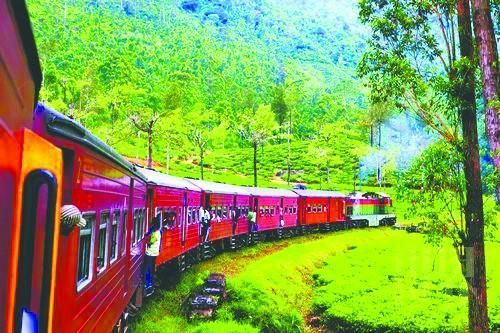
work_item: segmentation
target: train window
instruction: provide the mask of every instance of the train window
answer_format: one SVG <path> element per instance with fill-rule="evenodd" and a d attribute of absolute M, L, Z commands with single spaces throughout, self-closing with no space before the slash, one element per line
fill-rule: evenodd
<path fill-rule="evenodd" d="M 351 206 L 347 207 L 347 215 L 353 215 L 353 208 L 354 207 Z"/>
<path fill-rule="evenodd" d="M 288 214 L 288 206 L 285 206 L 284 209 L 284 214 Z"/>
<path fill-rule="evenodd" d="M 317 212 L 317 208 L 316 205 L 312 205 L 312 212 L 315 213 Z"/>
<path fill-rule="evenodd" d="M 308 205 L 307 208 L 307 212 L 310 213 L 312 209 L 310 205 Z"/>
<path fill-rule="evenodd" d="M 141 220 L 140 239 L 143 239 L 143 236 L 146 232 L 148 225 L 148 219 L 149 207 L 148 210 L 144 209 L 141 210 Z"/>
<path fill-rule="evenodd" d="M 133 227 L 132 240 L 131 244 L 132 246 L 136 245 L 141 238 L 141 217 L 142 213 L 141 209 L 134 209 L 133 223 Z"/>
<path fill-rule="evenodd" d="M 259 210 L 261 216 L 264 215 L 264 208 L 262 205 Z"/>
<path fill-rule="evenodd" d="M 293 214 L 296 214 L 297 212 L 297 208 L 295 205 L 293 208 Z"/>
<path fill-rule="evenodd" d="M 321 213 L 322 211 L 322 205 L 318 205 L 318 213 Z"/>
<path fill-rule="evenodd" d="M 126 253 L 126 243 L 127 225 L 128 211 L 126 210 L 123 211 L 122 217 L 121 236 L 120 245 L 122 249 L 122 255 L 123 257 Z"/>
<path fill-rule="evenodd" d="M 169 212 L 168 208 L 163 208 L 163 210 L 161 224 L 164 228 L 168 228 L 169 227 L 168 224 Z"/>
<path fill-rule="evenodd" d="M 174 207 L 173 206 L 170 210 L 167 220 L 167 224 L 169 229 L 172 229 L 176 227 L 176 223 L 177 217 L 176 211 Z"/>
<path fill-rule="evenodd" d="M 187 224 L 190 225 L 191 225 L 193 221 L 192 216 L 192 209 L 193 208 L 189 207 L 187 209 Z"/>
<path fill-rule="evenodd" d="M 97 269 L 98 274 L 105 270 L 107 264 L 107 260 L 108 246 L 107 248 L 108 240 L 108 228 L 110 217 L 110 212 L 105 212 L 101 213 L 101 217 L 99 226 L 98 241 Z"/>
<path fill-rule="evenodd" d="M 111 237 L 110 260 L 110 264 L 114 262 L 117 259 L 118 255 L 118 226 L 120 218 L 120 211 L 116 210 L 115 209 L 113 216 L 113 218 L 111 228 Z"/>
<path fill-rule="evenodd" d="M 94 247 L 93 236 L 93 226 L 95 222 L 95 214 L 84 214 L 83 217 L 86 221 L 86 225 L 80 228 L 79 241 L 78 261 L 77 282 L 77 291 L 81 290 L 91 281 L 92 277 L 92 272 L 91 268 L 93 264 L 93 257 L 92 255 Z"/>
<path fill-rule="evenodd" d="M 149 218 L 148 219 L 149 213 L 149 207 L 146 211 L 146 209 L 142 209 L 142 216 L 141 214 L 142 222 L 141 235 L 141 239 L 143 239 L 144 235 L 147 231 L 148 226 L 148 222 Z"/>
<path fill-rule="evenodd" d="M 274 206 L 271 206 L 270 209 L 270 214 L 273 215 L 275 214 L 275 210 Z"/>
<path fill-rule="evenodd" d="M 217 208 L 217 214 L 218 222 L 220 222 L 222 215 L 222 207 L 220 206 L 218 207 Z"/>
<path fill-rule="evenodd" d="M 162 212 L 161 208 L 157 207 L 155 209 L 155 217 L 159 217 L 158 218 L 161 223 L 162 219 Z"/>
<path fill-rule="evenodd" d="M 177 214 L 178 218 L 176 220 L 178 224 L 179 227 L 181 227 L 181 225 L 183 218 L 183 214 L 182 207 L 178 207 L 178 216 Z"/>
<path fill-rule="evenodd" d="M 200 215 L 199 207 L 194 207 L 192 208 L 193 210 L 193 222 L 194 224 L 198 223 L 200 218 L 199 213 Z"/>
<path fill-rule="evenodd" d="M 264 206 L 264 210 L 266 216 L 267 215 L 269 214 L 269 206 Z"/>

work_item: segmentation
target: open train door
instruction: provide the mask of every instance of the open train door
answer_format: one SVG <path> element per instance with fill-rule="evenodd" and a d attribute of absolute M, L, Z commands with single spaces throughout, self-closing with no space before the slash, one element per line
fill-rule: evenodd
<path fill-rule="evenodd" d="M 23 0 L 0 0 L 0 181 L 0 272 L 0 332 L 51 332 L 55 268 L 59 230 L 58 226 L 61 195 L 62 156 L 60 150 L 31 131 L 33 114 L 41 82 L 41 70 L 27 11 Z"/>
<path fill-rule="evenodd" d="M 60 213 L 62 169 L 62 155 L 59 149 L 27 129 L 20 129 L 12 136 L 7 135 L 5 128 L 0 128 L 0 147 L 6 148 L 6 154 L 2 154 L 0 158 L 0 226 L 0 269 L 2 273 L 0 277 L 0 332 L 51 332 L 54 288 L 59 230 L 58 224 Z"/>
<path fill-rule="evenodd" d="M 187 233 L 188 224 L 188 220 L 187 197 L 187 193 L 185 192 L 184 191 L 183 195 L 181 213 L 179 217 L 181 220 L 180 219 L 181 227 L 181 242 L 182 246 L 185 246 Z"/>
<path fill-rule="evenodd" d="M 19 187 L 21 203 L 20 225 L 17 250 L 18 255 L 13 257 L 17 262 L 17 277 L 14 313 L 14 332 L 51 332 L 54 286 L 56 269 L 60 208 L 62 188 L 62 154 L 59 149 L 30 131 L 26 129 L 21 135 L 20 140 L 22 144 L 22 163 Z"/>

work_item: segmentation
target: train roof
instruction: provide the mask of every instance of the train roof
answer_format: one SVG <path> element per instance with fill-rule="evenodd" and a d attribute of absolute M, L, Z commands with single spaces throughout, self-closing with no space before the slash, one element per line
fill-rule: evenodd
<path fill-rule="evenodd" d="M 60 113 L 49 108 L 42 104 L 40 102 L 35 110 L 35 117 L 40 116 L 45 126 L 45 130 L 50 134 L 69 140 L 76 142 L 109 159 L 135 175 L 139 178 L 146 182 L 147 180 L 143 174 L 139 172 L 134 165 L 94 135 L 82 125 Z"/>
<path fill-rule="evenodd" d="M 377 195 L 378 196 L 381 198 L 390 198 L 390 196 L 385 193 L 379 192 L 350 192 L 348 196 L 353 199 L 377 199 Z"/>
<path fill-rule="evenodd" d="M 40 65 L 39 58 L 34 37 L 28 12 L 26 6 L 25 1 L 19 0 L 7 0 L 7 5 L 11 8 L 12 14 L 12 19 L 14 19 L 18 35 L 21 40 L 22 46 L 34 84 L 35 88 L 34 108 L 36 104 L 42 80 L 42 73 Z M 4 17 L 1 22 L 0 26 L 3 28 L 10 22 Z M 12 48 L 12 44 L 8 46 Z"/>
<path fill-rule="evenodd" d="M 280 197 L 298 197 L 298 195 L 294 192 L 290 190 L 284 189 L 267 188 L 253 187 L 245 187 L 245 191 L 246 190 L 251 194 L 255 196 L 259 196 Z"/>
<path fill-rule="evenodd" d="M 293 190 L 293 191 L 302 197 L 320 197 L 333 198 L 337 198 L 346 197 L 346 195 L 342 193 L 338 192 L 331 191 L 317 190 L 297 190 Z"/>
<path fill-rule="evenodd" d="M 36 106 L 42 79 L 42 73 L 35 41 L 33 34 L 29 16 L 24 0 L 1 0 L 0 5 L 0 99 L 0 117 L 3 125 L 14 131 L 21 128 L 31 128 L 33 111 Z"/>
<path fill-rule="evenodd" d="M 200 192 L 201 189 L 185 179 L 169 175 L 150 169 L 141 167 L 137 167 L 139 171 L 146 177 L 149 183 L 156 185 L 164 186 L 173 188 L 184 189 Z"/>
<path fill-rule="evenodd" d="M 210 193 L 231 194 L 246 195 L 250 195 L 250 194 L 245 187 L 238 186 L 234 185 L 215 182 L 206 181 L 190 179 L 185 179 L 195 185 L 204 191 Z"/>

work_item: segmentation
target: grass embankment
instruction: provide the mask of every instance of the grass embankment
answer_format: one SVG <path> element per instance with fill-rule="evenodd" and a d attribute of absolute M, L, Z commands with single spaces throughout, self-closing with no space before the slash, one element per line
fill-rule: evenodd
<path fill-rule="evenodd" d="M 314 274 L 315 286 L 314 307 L 315 313 L 321 316 L 325 325 L 335 331 L 380 332 L 446 332 L 467 331 L 467 286 L 462 277 L 455 253 L 451 246 L 447 244 L 440 248 L 432 247 L 424 243 L 422 235 L 393 231 L 384 231 L 388 238 L 382 239 L 369 235 L 365 242 L 359 242 L 356 248 L 340 256 L 333 256 L 327 260 L 325 265 Z M 500 319 L 500 269 L 494 264 L 500 261 L 500 244 L 488 242 L 486 246 L 487 257 L 488 299 L 491 322 L 499 329 Z"/>
<path fill-rule="evenodd" d="M 237 252 L 223 254 L 209 261 L 201 263 L 182 276 L 180 281 L 173 291 L 160 291 L 141 311 L 134 328 L 139 332 L 251 332 L 255 331 L 276 332 L 314 332 L 322 329 L 308 326 L 308 319 L 318 315 L 321 319 L 312 321 L 332 330 L 381 331 L 435 332 L 464 330 L 467 322 L 467 290 L 452 249 L 448 244 L 438 249 L 425 244 L 421 235 L 386 229 L 364 229 L 328 234 L 314 235 L 260 245 Z M 230 298 L 218 311 L 216 321 L 188 323 L 179 310 L 181 303 L 194 287 L 202 281 L 210 270 L 226 273 Z M 497 326 L 500 321 L 500 269 L 493 264 L 500 260 L 500 243 L 487 243 L 487 260 L 490 318 Z"/>

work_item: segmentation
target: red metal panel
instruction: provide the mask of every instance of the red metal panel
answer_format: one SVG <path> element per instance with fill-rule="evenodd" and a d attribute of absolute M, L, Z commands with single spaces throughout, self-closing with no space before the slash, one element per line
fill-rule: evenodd
<path fill-rule="evenodd" d="M 35 117 L 35 130 L 56 145 L 65 149 L 65 159 L 64 178 L 63 182 L 64 192 L 63 204 L 74 204 L 83 212 L 95 212 L 95 222 L 93 226 L 94 240 L 94 263 L 92 267 L 93 275 L 90 282 L 81 290 L 77 292 L 77 276 L 79 241 L 79 229 L 77 228 L 68 235 L 61 235 L 59 244 L 60 248 L 58 255 L 57 265 L 54 322 L 54 331 L 59 332 L 73 332 L 80 331 L 109 332 L 130 300 L 134 292 L 141 282 L 141 271 L 144 249 L 144 240 L 139 241 L 135 246 L 131 246 L 134 209 L 146 209 L 146 183 L 106 158 L 73 141 L 50 135 L 45 130 L 43 119 Z M 126 232 L 126 244 L 120 244 L 117 259 L 112 265 L 109 261 L 109 241 L 108 244 L 107 268 L 98 275 L 96 269 L 97 244 L 98 230 L 102 212 L 109 211 L 111 215 L 114 210 L 127 211 Z M 124 245 L 126 251 L 121 251 Z"/>
<path fill-rule="evenodd" d="M 330 198 L 330 208 L 329 221 L 330 223 L 335 222 L 342 222 L 346 220 L 345 215 L 344 207 L 345 205 L 345 199 L 343 198 Z"/>
<path fill-rule="evenodd" d="M 212 218 L 210 226 L 211 228 L 209 236 L 209 241 L 213 241 L 221 239 L 228 238 L 232 236 L 232 221 L 229 215 L 228 210 L 226 210 L 226 214 L 220 214 L 219 216 L 218 210 L 216 213 L 218 218 Z M 229 194 L 211 193 L 213 194 L 208 194 L 210 199 L 209 200 L 210 212 L 215 207 L 229 207 L 233 205 L 234 198 L 234 194 Z"/>
<path fill-rule="evenodd" d="M 92 281 L 82 290 L 78 293 L 76 289 L 78 258 L 78 247 L 79 237 L 78 230 L 74 230 L 70 235 L 61 237 L 58 265 L 55 320 L 58 325 L 56 331 L 67 331 L 72 332 L 80 330 L 102 332 L 106 332 L 110 330 L 120 315 L 140 281 L 140 267 L 142 260 L 142 241 L 131 251 L 132 258 L 127 250 L 125 256 L 121 256 L 122 250 L 118 250 L 118 259 L 111 265 L 109 261 L 109 254 L 106 258 L 106 269 L 99 274 L 94 260 Z M 97 244 L 98 231 L 102 212 L 128 211 L 128 238 L 125 246 L 129 250 L 133 213 L 133 208 L 145 208 L 145 183 L 138 182 L 133 192 L 133 200 L 130 200 L 131 182 L 131 177 L 108 162 L 79 147 L 73 147 L 75 151 L 75 161 L 73 170 L 64 170 L 73 172 L 73 195 L 70 202 L 64 202 L 76 205 L 83 212 L 96 212 L 96 221 L 93 226 L 94 244 Z M 97 258 L 98 247 L 94 246 L 93 258 Z"/>
<path fill-rule="evenodd" d="M 193 213 L 198 212 L 201 201 L 201 192 L 189 191 L 189 190 L 173 188 L 162 186 L 151 186 L 154 192 L 153 197 L 153 215 L 156 214 L 156 209 L 160 209 L 164 212 L 166 208 L 173 209 L 177 212 L 177 219 L 175 226 L 170 227 L 162 226 L 162 231 L 161 250 L 156 262 L 157 266 L 161 265 L 177 257 L 185 252 L 195 248 L 199 245 L 199 222 L 196 218 L 193 223 L 187 224 L 186 218 L 181 218 L 178 213 L 179 211 L 183 211 L 184 205 L 184 195 L 186 195 L 186 208 L 190 207 Z M 185 242 L 182 244 L 182 227 L 186 228 Z"/>
<path fill-rule="evenodd" d="M 280 207 L 281 197 L 267 197 L 263 196 L 258 198 L 257 219 L 256 219 L 259 231 L 264 231 L 276 229 L 280 228 Z"/>
<path fill-rule="evenodd" d="M 284 223 L 283 227 L 288 228 L 297 226 L 298 220 L 298 198 L 283 198 L 283 217 Z M 285 207 L 289 207 L 286 210 Z"/>
<path fill-rule="evenodd" d="M 329 201 L 327 197 L 304 197 L 304 219 L 302 223 L 306 225 L 323 224 L 328 222 Z"/>
<path fill-rule="evenodd" d="M 241 214 L 238 218 L 236 224 L 237 222 L 236 228 L 234 233 L 235 235 L 239 235 L 248 233 L 249 229 L 249 224 L 247 216 L 245 214 Z M 239 207 L 244 207 L 248 208 L 250 205 L 250 196 L 242 195 L 237 195 L 236 200 L 236 206 Z"/>

